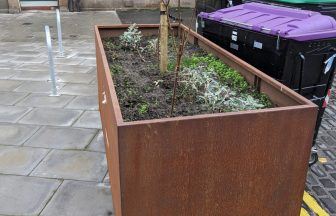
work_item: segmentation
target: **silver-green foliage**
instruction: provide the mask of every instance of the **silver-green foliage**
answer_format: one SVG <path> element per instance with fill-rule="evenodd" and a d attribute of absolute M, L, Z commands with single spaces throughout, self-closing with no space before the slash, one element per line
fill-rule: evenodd
<path fill-rule="evenodd" d="M 127 31 L 126 31 L 119 37 L 120 41 L 122 47 L 129 49 L 135 50 L 139 49 L 142 37 L 141 31 L 138 30 L 138 28 L 136 24 L 131 24 L 133 25 L 129 26 Z"/>
<path fill-rule="evenodd" d="M 183 68 L 182 73 L 183 81 L 185 88 L 190 89 L 195 92 L 195 95 L 197 95 L 197 99 L 200 103 L 204 103 L 207 109 L 214 111 L 236 111 L 258 109 L 266 107 L 256 98 L 247 93 L 243 93 L 234 91 L 233 89 L 219 81 L 218 75 L 213 71 L 206 71 L 206 66 L 199 65 L 194 68 Z"/>
<path fill-rule="evenodd" d="M 148 43 L 146 47 L 147 50 L 153 53 L 156 53 L 158 50 L 158 38 L 153 38 L 155 39 L 150 39 L 148 42 Z"/>

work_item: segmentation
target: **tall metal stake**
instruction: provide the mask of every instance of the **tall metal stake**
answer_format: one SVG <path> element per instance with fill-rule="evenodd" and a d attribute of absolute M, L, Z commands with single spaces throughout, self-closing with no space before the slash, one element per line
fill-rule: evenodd
<path fill-rule="evenodd" d="M 51 39 L 50 31 L 49 26 L 46 25 L 45 28 L 46 40 L 48 51 L 49 68 L 51 84 L 51 95 L 49 96 L 59 96 L 58 92 L 57 91 L 56 80 L 55 71 L 53 55 Z"/>
<path fill-rule="evenodd" d="M 59 54 L 61 56 L 65 55 L 64 54 L 64 52 L 62 42 L 62 35 L 61 22 L 60 13 L 59 9 L 56 9 L 56 14 L 57 24 L 58 38 Z"/>
<path fill-rule="evenodd" d="M 160 5 L 160 36 L 159 40 L 160 44 L 159 43 L 160 57 L 160 71 L 161 73 L 165 73 L 167 71 L 168 59 L 168 25 L 167 10 L 169 2 L 169 0 L 166 5 L 162 0 L 161 0 Z"/>

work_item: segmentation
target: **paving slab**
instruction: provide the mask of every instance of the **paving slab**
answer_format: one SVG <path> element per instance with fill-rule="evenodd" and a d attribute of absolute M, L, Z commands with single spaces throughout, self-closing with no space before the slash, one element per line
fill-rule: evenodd
<path fill-rule="evenodd" d="M 41 52 L 37 51 L 25 50 L 21 50 L 19 51 L 15 51 L 11 54 L 15 56 L 19 56 L 28 57 L 37 56 L 41 54 Z"/>
<path fill-rule="evenodd" d="M 48 81 L 50 77 L 49 72 L 50 71 L 20 71 L 15 74 L 15 75 L 10 78 L 12 80 L 21 80 L 38 81 Z"/>
<path fill-rule="evenodd" d="M 67 104 L 73 99 L 73 96 L 66 95 L 54 96 L 50 96 L 47 94 L 31 94 L 18 103 L 16 104 L 20 106 L 37 107 L 44 107 L 57 108 L 61 108 L 63 107 Z"/>
<path fill-rule="evenodd" d="M 50 94 L 51 92 L 51 83 L 46 81 L 42 82 L 43 81 L 23 81 L 25 82 L 13 91 L 17 92 L 21 92 L 36 93 L 46 93 Z M 58 89 L 61 89 L 64 85 L 63 83 L 57 83 Z"/>
<path fill-rule="evenodd" d="M 105 152 L 105 148 L 104 137 L 102 130 L 100 130 L 96 136 L 92 141 L 88 147 L 88 150 L 96 151 L 101 152 Z"/>
<path fill-rule="evenodd" d="M 0 105 L 0 122 L 4 122 L 15 123 L 27 113 L 32 109 L 26 107 L 10 106 Z"/>
<path fill-rule="evenodd" d="M 0 105 L 13 105 L 19 101 L 23 98 L 28 95 L 28 93 L 12 92 L 0 92 Z"/>
<path fill-rule="evenodd" d="M 27 56 L 21 56 L 17 57 L 11 60 L 11 62 L 23 63 L 27 62 L 32 63 L 41 63 L 39 64 L 46 62 L 48 60 L 47 57 L 43 57 Z"/>
<path fill-rule="evenodd" d="M 87 84 L 74 84 L 70 83 L 68 84 L 67 84 L 62 88 L 60 92 L 61 94 L 76 95 L 97 96 L 98 88 L 97 90 L 97 85 Z"/>
<path fill-rule="evenodd" d="M 87 73 L 93 70 L 96 67 L 92 67 L 81 65 L 71 65 L 59 64 L 55 66 L 56 68 L 56 72 L 60 72 L 77 73 Z"/>
<path fill-rule="evenodd" d="M 0 65 L 0 69 L 10 69 L 18 67 L 22 64 L 21 63 L 7 62 L 2 62 Z"/>
<path fill-rule="evenodd" d="M 57 64 L 72 65 L 78 65 L 84 61 L 85 60 L 81 58 L 77 58 L 73 57 L 75 58 L 56 58 L 55 57 L 54 62 L 57 66 Z"/>
<path fill-rule="evenodd" d="M 28 64 L 27 62 L 22 64 L 17 67 L 18 70 L 33 71 L 48 71 L 49 69 L 49 65 L 45 64 L 29 63 Z"/>
<path fill-rule="evenodd" d="M 92 66 L 96 66 L 97 64 L 96 63 L 96 59 L 87 59 L 83 61 L 83 63 L 82 61 L 80 65 Z"/>
<path fill-rule="evenodd" d="M 0 146 L 1 144 L 8 145 L 20 145 L 22 144 L 32 136 L 39 128 L 38 126 L 26 125 L 12 124 L 0 123 Z"/>
<path fill-rule="evenodd" d="M 61 182 L 59 180 L 38 178 L 32 177 L 21 176 L 5 175 L 0 175 L 0 215 L 38 215 L 42 210 L 55 191 L 59 186 Z"/>
<path fill-rule="evenodd" d="M 98 111 L 85 111 L 82 116 L 78 119 L 74 125 L 76 127 L 90 128 L 94 128 L 101 129 L 102 128 L 101 123 L 100 115 Z"/>
<path fill-rule="evenodd" d="M 105 157 L 105 154 L 96 152 L 81 151 L 69 150 L 53 150 L 38 166 L 30 175 L 35 176 L 53 178 L 58 178 L 76 180 L 90 181 L 94 181 L 98 182 L 102 181 L 104 177 L 107 170 L 107 165 Z"/>
<path fill-rule="evenodd" d="M 98 97 L 96 96 L 77 96 L 76 98 L 69 103 L 66 107 L 66 108 L 71 109 L 76 109 L 93 110 L 98 110 Z"/>
<path fill-rule="evenodd" d="M 82 112 L 83 111 L 77 110 L 58 109 L 54 108 L 34 108 L 31 112 L 21 119 L 19 122 L 25 124 L 41 125 L 62 126 L 71 126 L 75 120 L 79 117 Z"/>
<path fill-rule="evenodd" d="M 57 215 L 68 216 L 80 215 L 81 216 L 105 216 L 112 215 L 113 210 L 112 199 L 109 187 L 103 184 L 99 184 L 90 182 L 86 182 L 72 181 L 65 180 L 59 189 L 48 204 L 41 214 L 41 215 L 46 216 L 53 216 Z"/>
<path fill-rule="evenodd" d="M 22 81 L 8 80 L 0 80 L 0 91 L 11 91 L 18 87 L 21 83 L 22 85 Z"/>
<path fill-rule="evenodd" d="M 49 151 L 48 149 L 34 148 L 27 147 L 7 146 L 0 146 L 0 173 L 3 174 L 26 175 L 28 175 L 45 156 Z"/>
<path fill-rule="evenodd" d="M 14 76 L 16 73 L 14 70 L 10 69 L 0 69 L 0 79 L 7 79 Z M 0 64 L 2 64 L 1 62 Z"/>
<path fill-rule="evenodd" d="M 43 127 L 27 141 L 24 145 L 26 146 L 41 147 L 45 148 L 62 149 L 84 149 L 90 142 L 95 135 L 97 130 L 93 129 L 72 128 L 56 127 Z"/>
<path fill-rule="evenodd" d="M 89 84 L 92 80 L 96 78 L 97 77 L 91 74 L 77 73 L 58 73 L 57 76 L 59 82 L 63 82 L 78 83 L 84 83 Z"/>

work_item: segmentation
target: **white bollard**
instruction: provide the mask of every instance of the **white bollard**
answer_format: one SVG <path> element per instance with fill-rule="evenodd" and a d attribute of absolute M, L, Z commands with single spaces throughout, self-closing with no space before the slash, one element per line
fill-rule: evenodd
<path fill-rule="evenodd" d="M 61 22 L 60 13 L 59 9 L 56 9 L 56 15 L 57 25 L 58 39 L 59 55 L 62 56 L 64 55 L 63 45 L 62 44 L 62 35 Z"/>
<path fill-rule="evenodd" d="M 57 91 L 56 81 L 55 70 L 54 64 L 53 53 L 51 39 L 50 30 L 49 26 L 46 25 L 45 28 L 46 40 L 48 51 L 49 68 L 51 84 L 51 95 L 49 96 L 59 96 L 58 92 Z"/>

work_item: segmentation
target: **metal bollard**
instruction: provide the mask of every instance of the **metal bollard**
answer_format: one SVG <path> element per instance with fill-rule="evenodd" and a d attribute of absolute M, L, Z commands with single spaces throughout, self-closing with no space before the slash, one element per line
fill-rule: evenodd
<path fill-rule="evenodd" d="M 46 25 L 45 28 L 46 40 L 48 51 L 49 68 L 51 84 L 51 95 L 49 96 L 59 96 L 58 92 L 57 91 L 56 81 L 55 70 L 54 63 L 53 54 L 50 31 L 49 26 Z"/>
<path fill-rule="evenodd" d="M 61 56 L 65 55 L 64 54 L 64 52 L 62 42 L 62 37 L 61 22 L 60 13 L 59 9 L 56 9 L 56 16 L 57 24 L 58 38 L 59 54 Z"/>

